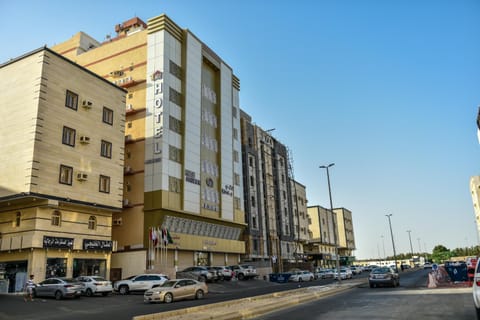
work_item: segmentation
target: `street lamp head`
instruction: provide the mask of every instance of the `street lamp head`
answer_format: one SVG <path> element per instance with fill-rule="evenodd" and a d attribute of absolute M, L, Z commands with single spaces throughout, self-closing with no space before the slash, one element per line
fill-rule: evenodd
<path fill-rule="evenodd" d="M 324 169 L 334 166 L 334 163 L 330 163 L 329 165 L 325 166 L 323 165 L 318 167 L 320 168 L 324 168 Z"/>

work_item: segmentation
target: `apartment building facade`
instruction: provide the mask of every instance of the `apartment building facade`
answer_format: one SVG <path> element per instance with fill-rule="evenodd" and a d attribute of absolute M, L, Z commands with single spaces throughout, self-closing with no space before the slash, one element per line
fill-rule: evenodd
<path fill-rule="evenodd" d="M 334 208 L 334 212 L 336 216 L 338 235 L 339 253 L 342 265 L 350 265 L 356 259 L 353 255 L 356 248 L 355 243 L 354 231 L 353 224 L 352 215 L 351 211 L 345 208 Z"/>
<path fill-rule="evenodd" d="M 242 161 L 241 157 L 239 96 L 240 84 L 231 67 L 189 30 L 181 28 L 164 14 L 144 22 L 137 17 L 115 26 L 117 36 L 100 43 L 81 32 L 53 49 L 73 59 L 85 67 L 128 90 L 126 105 L 124 200 L 122 213 L 114 214 L 112 236 L 118 243 L 118 249 L 112 260 L 113 266 L 122 270 L 122 277 L 147 270 L 158 270 L 171 274 L 176 270 L 193 265 L 221 265 L 238 263 L 245 252 L 245 245 L 241 238 L 245 225 L 243 202 Z M 172 240 L 161 248 L 151 240 L 152 230 L 170 234 Z"/>
<path fill-rule="evenodd" d="M 298 247 L 297 237 L 295 230 L 295 219 L 294 214 L 301 210 L 294 211 L 294 199 L 289 168 L 289 158 L 288 149 L 270 134 L 270 130 L 265 130 L 253 123 L 251 118 L 246 112 L 241 113 L 243 170 L 245 190 L 245 204 L 246 220 L 248 228 L 245 233 L 246 251 L 245 260 L 255 262 L 260 266 L 267 266 L 276 272 L 283 271 L 283 265 L 287 262 L 292 262 L 297 259 Z"/>
<path fill-rule="evenodd" d="M 310 235 L 309 230 L 310 220 L 307 208 L 306 187 L 302 184 L 296 181 L 291 179 L 290 181 L 291 185 L 292 195 L 294 231 L 295 233 L 295 245 L 294 258 L 295 260 L 306 261 L 308 257 L 305 252 L 304 247 L 310 240 Z"/>
<path fill-rule="evenodd" d="M 313 262 L 315 266 L 326 267 L 336 267 L 337 256 L 336 251 L 336 232 L 335 228 L 336 224 L 336 215 L 330 210 L 317 205 L 315 206 L 308 206 L 307 209 L 308 215 L 310 219 L 309 229 L 310 235 L 310 239 L 308 243 L 305 247 L 305 252 Z"/>
<path fill-rule="evenodd" d="M 34 274 L 37 281 L 54 276 L 71 277 L 86 274 L 95 274 L 108 277 L 114 244 L 111 238 L 112 215 L 122 210 L 125 97 L 126 91 L 47 48 L 41 48 L 0 65 L 0 85 L 2 92 L 0 115 L 3 124 L 0 131 L 0 254 L 0 291 L 9 292 L 22 291 L 27 275 Z"/>

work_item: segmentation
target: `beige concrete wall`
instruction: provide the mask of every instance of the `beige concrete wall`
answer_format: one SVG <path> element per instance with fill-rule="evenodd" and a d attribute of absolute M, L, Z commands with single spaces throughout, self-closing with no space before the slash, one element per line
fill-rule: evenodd
<path fill-rule="evenodd" d="M 1 148 L 0 159 L 0 197 L 29 191 L 30 187 L 32 170 L 32 156 L 34 151 L 35 131 L 38 119 L 38 109 L 41 84 L 41 76 L 43 64 L 43 54 L 38 53 L 4 66 L 0 70 L 0 85 L 2 89 L 0 105 L 0 119 L 2 119 L 2 126 L 0 126 L 0 144 Z"/>
<path fill-rule="evenodd" d="M 122 252 L 113 253 L 111 261 L 111 268 L 122 268 L 122 279 L 127 277 L 145 272 L 147 268 L 146 264 L 147 254 L 147 250 L 140 250 L 136 251 Z"/>

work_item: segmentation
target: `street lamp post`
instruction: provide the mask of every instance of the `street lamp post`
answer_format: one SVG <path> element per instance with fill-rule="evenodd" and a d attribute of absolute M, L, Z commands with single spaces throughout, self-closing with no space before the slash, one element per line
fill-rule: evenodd
<path fill-rule="evenodd" d="M 405 231 L 409 234 L 409 239 L 411 251 L 412 259 L 413 262 L 413 249 L 411 237 L 411 230 L 409 230 Z"/>
<path fill-rule="evenodd" d="M 337 231 L 338 226 L 337 221 L 334 217 L 333 209 L 333 205 L 331 191 L 329 173 L 329 168 L 333 166 L 335 164 L 333 163 L 330 164 L 326 166 L 319 166 L 319 168 L 326 169 L 329 194 L 330 206 L 332 216 L 334 224 L 334 239 L 335 245 L 336 263 L 338 283 L 340 284 L 341 282 L 340 267 L 339 258 L 339 251 L 337 235 Z"/>
<path fill-rule="evenodd" d="M 386 260 L 385 245 L 385 240 L 383 235 L 381 235 L 383 246 L 383 258 L 384 262 Z"/>
<path fill-rule="evenodd" d="M 398 269 L 396 255 L 394 239 L 393 234 L 391 222 L 391 218 L 392 214 L 387 214 L 389 215 L 384 215 L 388 218 L 390 230 L 392 243 L 393 248 L 394 258 L 396 271 L 398 274 Z"/>

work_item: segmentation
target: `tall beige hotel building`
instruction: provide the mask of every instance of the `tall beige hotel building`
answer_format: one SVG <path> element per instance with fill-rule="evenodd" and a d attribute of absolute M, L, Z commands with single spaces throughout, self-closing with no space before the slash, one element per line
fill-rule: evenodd
<path fill-rule="evenodd" d="M 112 238 L 117 244 L 111 263 L 112 278 L 124 277 L 149 270 L 160 271 L 171 275 L 177 270 L 194 265 L 222 265 L 238 263 L 245 250 L 242 234 L 245 227 L 240 133 L 239 80 L 234 74 L 232 68 L 191 32 L 178 26 L 167 15 L 161 15 L 144 22 L 136 17 L 114 27 L 117 35 L 101 43 L 81 31 L 64 43 L 56 45 L 52 49 L 115 84 L 128 90 L 126 101 L 124 167 L 123 210 L 112 215 Z M 174 243 L 168 243 L 164 249 L 153 246 L 150 240 L 152 227 L 156 230 L 168 230 Z"/>

